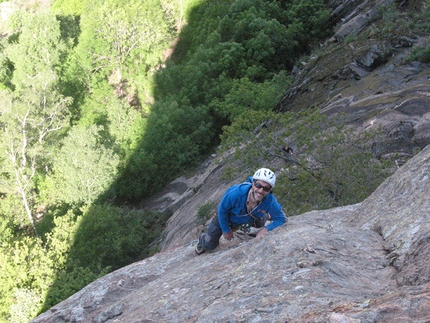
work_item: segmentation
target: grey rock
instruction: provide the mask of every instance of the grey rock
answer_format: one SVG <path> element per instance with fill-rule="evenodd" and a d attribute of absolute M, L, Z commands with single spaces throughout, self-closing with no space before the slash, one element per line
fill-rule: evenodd
<path fill-rule="evenodd" d="M 387 43 L 381 42 L 383 43 L 372 45 L 369 50 L 369 51 L 364 54 L 358 61 L 359 65 L 367 68 L 372 70 L 386 62 L 390 56 L 392 51 L 391 47 Z"/>
<path fill-rule="evenodd" d="M 430 143 L 429 119 L 430 107 L 428 101 L 430 94 L 430 65 L 417 62 L 399 63 L 404 54 L 393 52 L 394 56 L 389 53 L 392 49 L 387 42 L 381 42 L 373 45 L 362 47 L 359 52 L 345 45 L 344 50 L 350 49 L 351 58 L 346 52 L 321 57 L 316 65 L 311 70 L 297 74 L 294 87 L 284 96 L 279 105 L 279 111 L 293 111 L 305 109 L 309 106 L 317 106 L 325 115 L 330 116 L 341 113 L 345 115 L 346 121 L 360 130 L 364 130 L 370 128 L 381 129 L 383 134 L 377 144 L 380 158 L 385 158 L 398 154 L 412 156 L 415 151 L 423 148 Z"/>
<path fill-rule="evenodd" d="M 338 29 L 332 39 L 334 41 L 343 42 L 348 35 L 357 35 L 373 21 L 377 18 L 379 9 L 391 5 L 395 0 L 380 0 L 375 3 L 368 1 L 346 1 L 340 4 L 332 12 L 331 17 L 334 22 L 337 17 L 342 17 Z"/>
<path fill-rule="evenodd" d="M 195 241 L 169 249 L 100 278 L 69 298 L 33 320 L 32 323 L 69 322 L 182 322 L 283 322 L 428 322 L 430 318 L 430 199 L 430 146 L 428 146 L 383 183 L 369 198 L 359 204 L 322 211 L 314 211 L 291 218 L 288 224 L 260 238 L 241 239 L 237 234 L 233 241 L 223 241 L 215 251 L 196 256 L 193 249 Z"/>

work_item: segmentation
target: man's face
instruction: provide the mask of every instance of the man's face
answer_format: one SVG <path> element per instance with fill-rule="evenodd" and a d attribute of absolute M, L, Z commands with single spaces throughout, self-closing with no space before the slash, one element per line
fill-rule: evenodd
<path fill-rule="evenodd" d="M 253 195 L 255 199 L 255 200 L 260 201 L 264 199 L 270 192 L 271 190 L 271 186 L 267 183 L 263 181 L 259 180 L 257 180 L 253 182 Z"/>

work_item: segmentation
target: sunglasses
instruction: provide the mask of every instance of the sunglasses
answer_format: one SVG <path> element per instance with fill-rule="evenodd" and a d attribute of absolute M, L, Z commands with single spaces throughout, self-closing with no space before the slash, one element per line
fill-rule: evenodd
<path fill-rule="evenodd" d="M 262 188 L 265 192 L 270 192 L 271 188 L 271 186 L 264 186 L 257 182 L 254 182 L 254 184 L 255 188 L 260 189 Z"/>

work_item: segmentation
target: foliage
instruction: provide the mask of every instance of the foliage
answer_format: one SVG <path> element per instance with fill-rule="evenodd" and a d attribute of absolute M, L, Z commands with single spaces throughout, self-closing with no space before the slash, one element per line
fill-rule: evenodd
<path fill-rule="evenodd" d="M 85 209 L 80 226 L 74 237 L 74 243 L 71 251 L 70 258 L 77 262 L 82 267 L 88 267 L 95 271 L 105 268 L 111 268 L 116 269 L 140 258 L 147 252 L 145 249 L 161 231 L 164 223 L 167 219 L 160 214 L 133 210 L 126 210 L 116 207 L 95 204 Z"/>
<path fill-rule="evenodd" d="M 13 66 L 12 63 L 5 54 L 4 52 L 6 47 L 7 47 L 6 41 L 2 38 L 1 40 L 0 38 L 0 90 L 7 88 L 11 88 L 12 87 L 11 82 Z"/>
<path fill-rule="evenodd" d="M 207 112 L 208 108 L 204 106 L 194 107 L 188 104 L 181 104 L 175 101 L 161 100 L 154 105 L 151 115 L 148 120 L 148 124 L 144 139 L 144 151 L 152 152 L 151 157 L 151 162 L 156 168 L 156 172 L 150 175 L 149 182 L 153 182 L 152 189 L 159 190 L 163 185 L 171 180 L 171 176 L 183 169 L 185 165 L 193 164 L 198 160 L 203 151 L 207 151 L 213 132 L 212 124 L 209 113 Z M 143 174 L 147 173 L 143 167 L 138 168 Z M 146 195 L 151 192 L 145 191 Z M 156 180 L 153 180 L 156 173 Z M 138 182 L 140 186 L 143 182 Z M 135 180 L 139 180 L 137 176 Z"/>
<path fill-rule="evenodd" d="M 381 31 L 380 35 L 385 39 L 388 37 L 393 38 L 393 35 L 400 36 L 407 34 L 416 36 L 427 37 L 430 31 L 430 23 L 428 19 L 430 12 L 430 6 L 419 1 L 412 3 L 395 3 L 385 7 L 378 8 L 379 17 L 381 18 L 381 22 L 379 24 Z M 427 40 L 427 46 L 415 46 L 409 54 L 408 54 L 406 59 L 410 61 L 414 60 L 426 63 L 430 62 L 430 52 L 429 41 Z"/>
<path fill-rule="evenodd" d="M 75 50 L 76 59 L 74 63 L 80 67 L 76 69 L 76 78 L 84 81 L 91 91 L 101 83 L 108 82 L 116 87 L 122 82 L 128 82 L 130 86 L 140 88 L 143 98 L 150 93 L 150 89 L 142 88 L 136 81 L 149 77 L 155 67 L 160 64 L 163 52 L 172 38 L 173 27 L 167 23 L 172 19 L 167 17 L 159 0 L 141 1 L 136 0 L 127 2 L 126 7 L 120 0 L 100 0 L 96 1 L 85 1 L 84 6 L 84 11 L 81 16 L 81 28 L 82 32 L 79 38 L 79 43 Z"/>
<path fill-rule="evenodd" d="M 11 237 L 15 236 L 19 230 L 27 226 L 28 224 L 28 219 L 27 215 L 22 207 L 22 202 L 19 196 L 15 194 L 2 194 L 0 201 L 0 217 L 2 234 L 0 234 L 0 242 L 9 241 Z"/>
<path fill-rule="evenodd" d="M 297 56 L 308 50 L 313 42 L 326 35 L 327 27 L 328 11 L 322 1 L 290 1 L 288 5 L 275 1 L 269 2 L 261 0 L 238 0 L 234 1 L 200 3 L 190 13 L 189 24 L 184 28 L 171 60 L 155 75 L 154 104 L 151 109 L 142 143 L 136 153 L 140 161 L 143 157 L 152 163 L 151 172 L 157 179 L 154 184 L 152 178 L 148 181 L 145 176 L 148 163 L 131 161 L 118 183 L 118 196 L 131 202 L 153 192 L 144 189 L 149 186 L 154 189 L 159 189 L 185 168 L 198 162 L 214 145 L 218 144 L 222 126 L 227 124 L 243 113 L 247 113 L 251 110 L 272 110 L 289 83 L 288 78 L 284 70 L 292 67 Z M 130 182 L 131 178 L 139 180 L 132 189 L 123 183 Z"/>
<path fill-rule="evenodd" d="M 120 156 L 123 163 L 127 162 L 129 157 L 133 155 L 141 140 L 142 135 L 146 129 L 147 119 L 144 112 L 140 111 L 123 100 L 119 98 L 111 96 L 106 96 L 109 85 L 105 84 L 97 89 L 84 105 L 81 106 L 82 116 L 78 123 L 84 127 L 90 127 L 96 124 L 103 125 L 102 137 L 106 141 L 112 142 L 113 147 L 116 153 Z M 105 103 L 102 105 L 98 104 L 101 100 Z"/>
<path fill-rule="evenodd" d="M 378 8 L 378 16 L 382 19 L 378 25 L 381 29 L 380 36 L 384 39 L 393 37 L 393 35 L 400 36 L 406 34 L 412 34 L 424 36 L 428 35 L 430 28 L 430 23 L 427 16 L 430 14 L 430 6 L 420 1 L 415 2 L 395 2 L 386 6 L 382 6 Z"/>
<path fill-rule="evenodd" d="M 362 134 L 355 133 L 339 119 L 328 119 L 315 110 L 311 110 L 305 112 L 277 115 L 273 113 L 253 112 L 239 118 L 231 126 L 226 128 L 223 135 L 224 149 L 236 148 L 236 158 L 246 165 L 254 168 L 259 165 L 265 165 L 278 161 L 282 166 L 274 191 L 285 206 L 288 215 L 293 215 L 316 209 L 325 209 L 360 202 L 376 189 L 379 184 L 390 174 L 390 164 L 377 160 L 372 149 L 372 143 L 378 135 L 377 130 Z"/>
<path fill-rule="evenodd" d="M 152 101 L 152 75 L 161 63 L 163 54 L 175 35 L 174 29 L 177 17 L 184 14 L 184 8 L 180 8 L 177 2 L 162 0 L 141 1 L 139 0 L 128 2 L 125 7 L 123 2 L 116 0 L 84 1 L 80 27 L 82 31 L 78 42 L 64 71 L 68 86 L 70 83 L 79 90 L 78 99 L 81 103 L 74 112 L 75 122 L 88 127 L 95 124 L 103 126 L 103 137 L 114 144 L 115 153 L 122 159 L 118 168 L 124 176 L 112 187 L 118 196 L 131 195 L 126 193 L 132 191 L 134 195 L 142 197 L 142 182 L 137 182 L 144 170 L 153 169 L 152 158 L 139 145 L 146 128 L 149 105 Z M 112 197 L 108 193 L 104 198 Z M 151 174 L 152 178 L 159 174 Z"/>
<path fill-rule="evenodd" d="M 72 128 L 69 132 L 67 137 L 63 140 L 63 144 L 55 158 L 54 165 L 55 175 L 57 179 L 57 185 L 55 185 L 55 192 L 62 195 L 58 198 L 66 203 L 75 204 L 90 204 L 96 200 L 98 196 L 108 190 L 114 180 L 117 173 L 117 167 L 119 163 L 119 158 L 109 146 L 103 142 L 101 135 L 101 128 L 94 125 L 87 128 L 79 126 Z"/>
<path fill-rule="evenodd" d="M 408 59 L 412 61 L 413 60 L 419 61 L 425 63 L 430 63 L 430 45 L 426 47 L 417 47 L 412 50 L 408 56 Z M 430 44 L 430 37 L 428 41 Z"/>
<path fill-rule="evenodd" d="M 246 77 L 232 81 L 230 92 L 225 95 L 224 100 L 219 102 L 215 99 L 212 103 L 212 105 L 216 105 L 220 115 L 224 116 L 232 121 L 243 114 L 247 114 L 250 110 L 259 111 L 264 111 L 273 109 L 279 101 L 287 86 L 292 83 L 286 74 L 282 72 L 273 76 L 273 78 L 262 83 L 256 83 L 252 82 Z"/>
<path fill-rule="evenodd" d="M 199 207 L 197 215 L 198 218 L 207 218 L 212 215 L 213 215 L 213 212 L 216 207 L 216 204 L 213 202 L 208 202 Z"/>
<path fill-rule="evenodd" d="M 60 302 L 78 291 L 94 280 L 109 272 L 108 268 L 95 270 L 80 265 L 70 257 L 71 250 L 74 244 L 76 234 L 80 229 L 83 219 L 83 215 L 70 210 L 65 214 L 54 217 L 54 228 L 46 234 L 44 238 L 46 247 L 48 251 L 47 256 L 52 263 L 53 269 L 55 273 L 49 289 L 44 295 L 44 304 L 39 308 L 39 312 L 45 311 L 54 305 Z"/>
<path fill-rule="evenodd" d="M 26 211 L 30 223 L 34 228 L 33 212 L 31 203 L 33 192 L 33 179 L 36 173 L 47 161 L 44 156 L 46 145 L 55 143 L 56 137 L 55 133 L 66 125 L 68 113 L 67 108 L 70 103 L 70 98 L 64 97 L 58 91 L 58 80 L 55 69 L 60 62 L 60 57 L 63 50 L 63 45 L 60 39 L 59 23 L 51 13 L 39 14 L 23 13 L 17 15 L 16 24 L 16 29 L 19 34 L 18 40 L 5 48 L 4 53 L 13 64 L 12 90 L 8 89 L 2 90 L 3 103 L 1 109 L 0 117 L 2 142 L 2 162 L 3 174 L 1 183 L 2 191 L 20 196 L 23 207 Z"/>
<path fill-rule="evenodd" d="M 33 317 L 37 314 L 37 310 L 41 307 L 44 293 L 46 293 L 50 284 L 55 276 L 53 271 L 52 264 L 46 256 L 46 252 L 42 245 L 40 240 L 36 238 L 26 237 L 18 241 L 12 241 L 7 248 L 1 247 L 0 260 L 0 270 L 2 271 L 0 289 L 0 293 L 2 296 L 0 300 L 0 318 L 5 321 L 26 322 L 25 318 Z M 24 307 L 28 300 L 23 295 L 31 296 L 36 303 L 32 304 L 32 307 Z M 15 309 L 21 309 L 22 313 Z"/>
<path fill-rule="evenodd" d="M 414 32 L 423 35 L 427 35 L 430 31 L 430 22 L 428 19 L 430 12 L 430 4 L 427 0 L 425 3 L 418 1 L 414 5 L 418 7 L 414 7 L 411 8 L 405 12 L 408 16 L 407 23 L 408 28 Z M 404 11 L 401 7 L 400 11 Z"/>
<path fill-rule="evenodd" d="M 81 15 L 83 12 L 83 4 L 84 0 L 54 0 L 52 6 L 52 10 L 58 14 L 66 16 L 71 15 Z"/>
<path fill-rule="evenodd" d="M 14 303 L 10 307 L 10 319 L 9 323 L 16 323 L 29 322 L 34 316 L 38 311 L 38 309 L 42 300 L 40 296 L 32 290 L 24 288 L 22 289 L 16 289 L 14 293 Z"/>
<path fill-rule="evenodd" d="M 80 224 L 80 219 L 73 212 L 69 212 L 64 216 L 54 219 L 55 225 L 53 230 L 47 234 L 44 241 L 37 237 L 16 236 L 7 243 L 1 245 L 0 268 L 3 273 L 0 278 L 0 292 L 2 296 L 0 303 L 0 321 L 17 322 L 27 322 L 42 310 L 44 305 L 49 304 L 51 306 L 66 298 L 80 289 L 107 271 L 97 274 L 85 268 L 69 264 L 69 253 L 74 240 L 74 236 Z M 61 288 L 54 288 L 61 285 Z"/>
<path fill-rule="evenodd" d="M 38 313 L 42 313 L 48 310 L 53 306 L 57 304 L 71 296 L 79 291 L 92 282 L 108 273 L 108 269 L 101 272 L 94 272 L 89 268 L 76 266 L 72 267 L 70 271 L 57 271 L 56 273 L 55 280 L 53 284 L 50 288 L 48 292 L 44 301 L 43 306 L 39 307 Z"/>

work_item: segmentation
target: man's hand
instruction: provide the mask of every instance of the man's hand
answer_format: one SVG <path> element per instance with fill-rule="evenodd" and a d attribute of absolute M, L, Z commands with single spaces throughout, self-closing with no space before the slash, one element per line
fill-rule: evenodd
<path fill-rule="evenodd" d="M 264 235 L 268 232 L 268 229 L 265 227 L 264 227 L 257 233 L 256 238 L 260 237 Z"/>
<path fill-rule="evenodd" d="M 233 232 L 231 231 L 229 232 L 223 233 L 224 238 L 229 241 L 233 240 Z"/>

